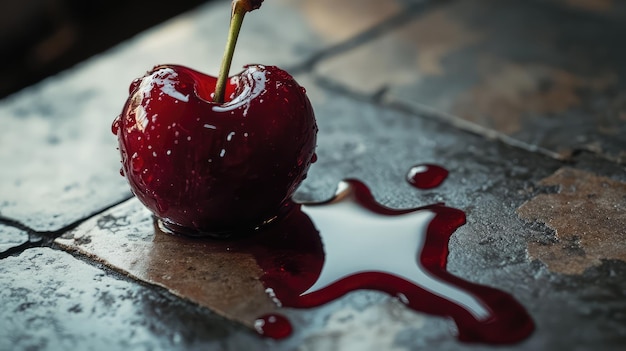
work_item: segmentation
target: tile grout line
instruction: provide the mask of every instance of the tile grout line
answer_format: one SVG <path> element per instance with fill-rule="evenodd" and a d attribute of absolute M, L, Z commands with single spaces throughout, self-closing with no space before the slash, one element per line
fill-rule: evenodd
<path fill-rule="evenodd" d="M 314 67 L 320 62 L 365 44 L 409 22 L 422 13 L 444 4 L 451 2 L 453 0 L 443 0 L 439 1 L 427 0 L 417 4 L 409 5 L 404 12 L 386 19 L 380 23 L 360 33 L 353 37 L 315 54 L 303 62 L 292 66 L 288 71 L 298 74 L 310 74 L 316 84 L 333 92 L 358 100 L 370 102 L 378 106 L 386 107 L 415 116 L 420 116 L 441 122 L 454 128 L 469 133 L 491 140 L 495 140 L 512 147 L 532 153 L 540 154 L 561 162 L 569 164 L 575 163 L 578 155 L 582 153 L 589 153 L 600 159 L 619 165 L 626 165 L 626 160 L 597 153 L 583 147 L 573 148 L 569 154 L 562 154 L 540 146 L 530 144 L 500 132 L 486 128 L 453 115 L 430 107 L 424 104 L 411 104 L 389 98 L 387 94 L 388 86 L 384 86 L 378 91 L 371 94 L 364 94 L 356 92 L 342 84 L 325 78 L 315 74 Z"/>
<path fill-rule="evenodd" d="M 0 224 L 16 228 L 25 232 L 28 234 L 28 241 L 20 245 L 11 248 L 1 253 L 0 254 L 0 260 L 11 256 L 15 256 L 20 254 L 27 249 L 38 247 L 46 247 L 55 248 L 54 241 L 63 234 L 74 229 L 86 221 L 105 212 L 110 209 L 123 203 L 133 198 L 135 196 L 129 196 L 97 210 L 88 215 L 58 229 L 51 231 L 38 231 L 16 220 L 4 217 L 0 217 Z"/>
<path fill-rule="evenodd" d="M 285 69 L 292 74 L 312 73 L 314 67 L 320 62 L 324 60 L 338 55 L 367 43 L 393 30 L 406 24 L 421 14 L 442 5 L 452 1 L 453 0 L 424 0 L 417 4 L 413 4 L 409 5 L 398 14 L 390 17 L 364 31 L 361 32 L 350 38 L 314 54 L 302 62 Z"/>
<path fill-rule="evenodd" d="M 426 0 L 417 4 L 409 5 L 402 13 L 390 17 L 378 24 L 346 40 L 317 53 L 300 63 L 292 66 L 286 70 L 294 74 L 310 74 L 315 82 L 322 87 L 345 96 L 372 103 L 376 105 L 442 122 L 457 129 L 491 140 L 495 140 L 507 145 L 529 152 L 541 154 L 555 160 L 566 163 L 575 163 L 576 156 L 582 153 L 590 153 L 599 158 L 618 165 L 626 164 L 626 161 L 600 154 L 581 147 L 572 149 L 570 154 L 565 155 L 540 146 L 529 144 L 497 131 L 489 129 L 462 119 L 454 115 L 431 108 L 427 105 L 421 104 L 414 105 L 394 100 L 389 100 L 387 93 L 388 86 L 384 86 L 378 91 L 370 95 L 358 93 L 339 83 L 331 81 L 315 74 L 314 69 L 317 64 L 327 59 L 344 53 L 367 43 L 395 29 L 404 25 L 421 14 L 453 0 Z"/>
<path fill-rule="evenodd" d="M 537 153 L 562 162 L 570 161 L 567 157 L 542 147 L 529 144 L 497 131 L 483 127 L 477 124 L 470 122 L 451 114 L 432 108 L 427 105 L 418 103 L 412 104 L 393 99 L 387 99 L 384 101 L 379 102 L 380 106 L 384 106 L 413 115 L 420 116 L 432 120 L 437 121 L 461 131 L 467 132 L 486 139 L 498 141 L 509 146 L 532 153 Z"/>
<path fill-rule="evenodd" d="M 242 326 L 247 330 L 251 330 L 249 327 L 234 321 L 216 312 L 211 309 L 192 300 L 186 297 L 178 295 L 170 290 L 166 287 L 157 283 L 153 283 L 146 281 L 112 265 L 97 259 L 91 255 L 76 249 L 63 248 L 63 246 L 57 244 L 52 241 L 49 247 L 55 250 L 61 251 L 68 254 L 77 260 L 85 264 L 103 271 L 107 276 L 112 277 L 117 280 L 121 280 L 125 282 L 138 285 L 160 295 L 164 298 L 168 299 L 181 301 L 193 308 L 200 309 L 211 314 L 216 318 L 218 318 L 237 326 Z"/>
<path fill-rule="evenodd" d="M 434 7 L 452 1 L 450 0 L 425 0 L 417 4 L 408 5 L 401 13 L 386 19 L 370 28 L 358 34 L 353 37 L 313 55 L 304 61 L 291 67 L 287 70 L 294 74 L 311 73 L 316 64 L 325 59 L 335 56 L 366 43 L 390 31 L 407 23 L 418 15 Z M 63 227 L 57 230 L 49 231 L 38 231 L 15 219 L 0 216 L 0 224 L 16 228 L 27 233 L 29 238 L 28 242 L 10 249 L 0 254 L 0 259 L 19 254 L 28 248 L 37 247 L 51 247 L 55 239 L 64 233 L 73 229 L 85 221 L 104 212 L 109 209 L 122 203 L 133 197 L 131 196 L 98 210 Z M 350 92 L 344 91 L 345 95 Z M 356 97 L 361 99 L 364 97 Z"/>
<path fill-rule="evenodd" d="M 39 243 L 35 243 L 30 241 L 30 234 L 29 236 L 29 241 L 26 242 L 17 246 L 12 247 L 8 249 L 1 253 L 0 254 L 0 260 L 13 256 L 16 256 L 20 254 L 24 251 L 31 248 L 39 247 L 44 246 Z"/>
<path fill-rule="evenodd" d="M 593 155 L 598 158 L 620 166 L 626 165 L 626 161 L 604 155 L 582 147 L 572 149 L 570 153 L 565 155 L 540 146 L 529 144 L 497 131 L 486 128 L 474 123 L 465 120 L 452 114 L 432 108 L 425 104 L 417 103 L 413 104 L 394 99 L 386 94 L 388 87 L 384 86 L 378 91 L 371 94 L 365 94 L 357 92 L 342 84 L 310 72 L 311 77 L 315 83 L 322 88 L 349 98 L 371 103 L 377 106 L 408 114 L 415 117 L 421 117 L 444 124 L 458 130 L 491 140 L 498 141 L 505 145 L 509 146 L 535 154 L 539 154 L 555 160 L 568 164 L 576 163 L 577 156 L 582 153 L 588 153 Z"/>
<path fill-rule="evenodd" d="M 479 125 L 469 122 L 447 113 L 439 111 L 422 104 L 418 106 L 391 99 L 385 99 L 386 87 L 371 95 L 356 92 L 343 85 L 316 75 L 312 73 L 312 78 L 317 85 L 334 93 L 340 94 L 346 97 L 370 103 L 383 108 L 388 108 L 394 111 L 404 113 L 414 117 L 423 118 L 443 124 L 457 130 L 484 138 L 488 140 L 496 141 L 508 146 L 534 154 L 538 154 L 564 163 L 571 164 L 576 162 L 575 157 L 582 152 L 589 152 L 596 156 L 618 165 L 622 164 L 621 163 L 602 156 L 585 149 L 577 149 L 573 151 L 571 156 L 565 156 L 544 148 L 528 144 L 496 131 L 484 128 Z"/>
<path fill-rule="evenodd" d="M 573 150 L 573 155 L 569 158 L 545 148 L 528 144 L 496 131 L 490 130 L 441 111 L 436 110 L 425 105 L 414 106 L 398 101 L 390 100 L 385 101 L 387 86 L 370 95 L 358 93 L 339 83 L 331 81 L 315 74 L 312 70 L 319 62 L 363 45 L 407 23 L 427 11 L 453 1 L 454 0 L 426 0 L 417 4 L 410 5 L 400 14 L 393 16 L 345 41 L 337 44 L 310 57 L 304 61 L 286 69 L 293 74 L 310 74 L 315 82 L 319 86 L 329 90 L 358 100 L 367 101 L 382 107 L 386 107 L 415 116 L 420 116 L 443 123 L 459 130 L 492 140 L 496 140 L 510 146 L 533 153 L 538 153 L 553 159 L 564 162 L 572 162 L 575 153 L 588 150 Z"/>
<path fill-rule="evenodd" d="M 570 152 L 566 154 L 562 154 L 540 146 L 530 144 L 498 131 L 487 128 L 456 116 L 456 115 L 437 110 L 424 104 L 414 103 L 414 104 L 403 102 L 399 100 L 387 98 L 385 101 L 375 101 L 377 105 L 390 108 L 394 110 L 404 112 L 414 116 L 419 116 L 443 123 L 456 129 L 466 132 L 491 140 L 498 141 L 506 145 L 535 154 L 539 154 L 563 163 L 571 165 L 577 163 L 577 157 L 581 154 L 587 153 L 592 155 L 598 159 L 603 160 L 618 166 L 626 166 L 626 162 L 619 159 L 605 155 L 583 147 L 572 148 Z M 354 96 L 358 94 L 353 93 L 349 95 Z"/>
<path fill-rule="evenodd" d="M 75 248 L 68 247 L 51 241 L 47 247 L 59 251 L 63 252 L 71 256 L 75 259 L 85 264 L 103 271 L 106 275 L 115 279 L 138 285 L 158 294 L 167 299 L 176 300 L 189 305 L 196 309 L 200 309 L 211 314 L 215 318 L 219 318 L 224 321 L 230 323 L 234 326 L 243 328 L 249 332 L 253 332 L 252 327 L 231 319 L 221 314 L 206 306 L 194 301 L 186 296 L 177 294 L 164 285 L 154 282 L 150 282 L 107 262 L 100 260 L 95 256 Z"/>

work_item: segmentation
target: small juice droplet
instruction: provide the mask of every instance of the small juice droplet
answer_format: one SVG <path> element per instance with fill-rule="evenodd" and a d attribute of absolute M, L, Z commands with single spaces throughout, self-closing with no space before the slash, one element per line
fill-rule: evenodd
<path fill-rule="evenodd" d="M 129 94 L 132 94 L 137 88 L 140 84 L 142 79 L 140 78 L 138 78 L 132 81 L 129 87 Z"/>
<path fill-rule="evenodd" d="M 293 210 L 270 227 L 260 231 L 243 246 L 231 248 L 252 254 L 265 274 L 260 278 L 265 287 L 272 290 L 273 297 L 284 307 L 299 308 L 310 308 L 330 302 L 354 290 L 363 289 L 377 290 L 399 298 L 407 307 L 419 312 L 448 317 L 454 320 L 457 328 L 457 338 L 462 341 L 501 344 L 520 342 L 534 331 L 534 323 L 523 307 L 511 296 L 504 292 L 463 280 L 446 271 L 449 239 L 456 229 L 465 224 L 466 218 L 463 211 L 441 205 L 433 205 L 412 209 L 395 210 L 378 204 L 365 184 L 353 179 L 340 183 L 335 198 L 322 203 L 294 205 Z M 257 320 L 256 329 L 262 335 L 278 338 L 289 333 L 288 321 L 263 316 Z"/>
<path fill-rule="evenodd" d="M 144 164 L 144 162 L 142 158 L 136 154 L 135 153 L 131 159 L 131 163 L 132 169 L 133 171 L 138 173 L 138 172 L 142 171 Z"/>
<path fill-rule="evenodd" d="M 279 314 L 268 314 L 260 317 L 255 321 L 254 326 L 257 332 L 258 333 L 263 336 L 275 339 L 283 339 L 291 335 L 293 329 L 291 324 L 287 318 Z"/>
<path fill-rule="evenodd" d="M 449 172 L 444 168 L 440 166 L 432 164 L 420 164 L 412 167 L 409 171 L 407 175 L 407 181 L 415 187 L 419 189 L 431 189 L 439 186 L 447 177 Z"/>
<path fill-rule="evenodd" d="M 116 135 L 117 135 L 120 127 L 120 120 L 121 118 L 119 114 L 115 119 L 112 125 L 111 129 L 113 134 Z"/>

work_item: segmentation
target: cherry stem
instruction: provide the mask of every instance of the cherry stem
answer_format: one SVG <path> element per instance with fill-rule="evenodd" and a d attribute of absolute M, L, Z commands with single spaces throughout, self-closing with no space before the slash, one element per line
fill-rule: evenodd
<path fill-rule="evenodd" d="M 226 86 L 235 48 L 237 41 L 244 17 L 248 10 L 245 6 L 240 5 L 240 1 L 235 0 L 233 3 L 233 7 L 228 38 L 217 82 L 213 101 L 220 104 L 224 102 Z"/>

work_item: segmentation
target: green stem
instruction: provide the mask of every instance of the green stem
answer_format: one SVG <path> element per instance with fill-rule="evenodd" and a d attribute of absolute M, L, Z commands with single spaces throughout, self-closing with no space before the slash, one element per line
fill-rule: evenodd
<path fill-rule="evenodd" d="M 246 11 L 246 9 L 242 6 L 235 6 L 232 15 L 230 25 L 229 33 L 223 58 L 217 82 L 213 102 L 220 104 L 224 103 L 224 98 L 226 86 L 235 48 L 239 34 Z"/>

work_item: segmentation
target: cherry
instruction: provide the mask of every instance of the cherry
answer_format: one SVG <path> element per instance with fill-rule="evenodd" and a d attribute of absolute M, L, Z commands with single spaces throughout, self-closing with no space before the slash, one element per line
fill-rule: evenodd
<path fill-rule="evenodd" d="M 274 66 L 254 65 L 246 66 L 242 72 L 227 79 L 228 68 L 217 78 L 179 65 L 163 65 L 155 67 L 144 76 L 132 82 L 129 95 L 120 116 L 114 120 L 112 131 L 117 135 L 122 159 L 122 170 L 137 198 L 158 217 L 166 227 L 176 232 L 192 235 L 226 236 L 261 226 L 288 211 L 290 197 L 304 178 L 310 165 L 314 161 L 317 128 L 313 110 L 304 89 L 286 72 Z M 254 9 L 234 6 L 234 15 Z M 224 80 L 220 87 L 217 80 Z"/>

